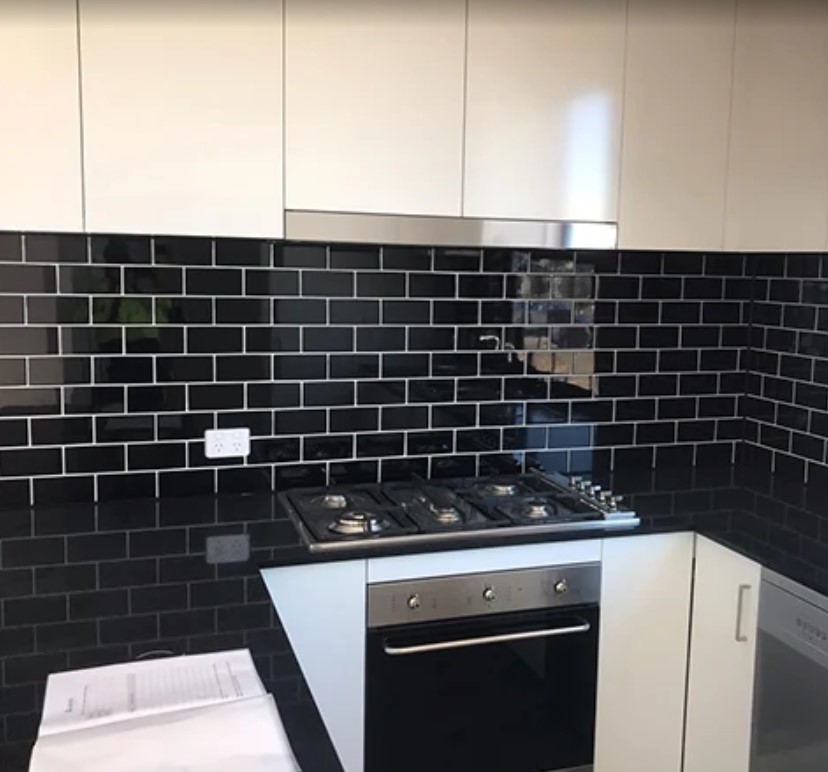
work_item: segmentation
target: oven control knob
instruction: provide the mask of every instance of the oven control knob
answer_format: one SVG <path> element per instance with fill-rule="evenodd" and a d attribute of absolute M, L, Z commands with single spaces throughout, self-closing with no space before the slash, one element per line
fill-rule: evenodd
<path fill-rule="evenodd" d="M 569 588 L 568 583 L 566 579 L 559 579 L 554 585 L 554 591 L 556 595 L 563 595 L 567 593 Z"/>
<path fill-rule="evenodd" d="M 486 587 L 483 592 L 483 596 L 484 600 L 488 602 L 492 602 L 496 600 L 496 595 L 495 591 L 493 587 Z"/>
<path fill-rule="evenodd" d="M 419 595 L 413 594 L 408 598 L 407 603 L 408 608 L 412 610 L 416 610 L 420 608 L 421 602 Z"/>

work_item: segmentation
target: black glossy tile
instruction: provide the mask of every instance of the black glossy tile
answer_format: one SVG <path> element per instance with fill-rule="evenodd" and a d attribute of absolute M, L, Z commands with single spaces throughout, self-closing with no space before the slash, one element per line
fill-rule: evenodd
<path fill-rule="evenodd" d="M 382 409 L 381 420 L 381 427 L 383 431 L 393 431 L 413 429 L 424 429 L 429 427 L 429 409 L 423 405 L 419 407 L 387 407 Z"/>
<path fill-rule="evenodd" d="M 30 506 L 29 482 L 25 480 L 0 480 L 0 511 L 22 509 Z M 29 535 L 28 526 L 24 535 Z M 8 567 L 9 563 L 7 558 L 6 564 Z M 4 529 L 0 528 L 0 532 Z"/>
<path fill-rule="evenodd" d="M 96 384 L 129 384 L 150 383 L 154 382 L 154 360 L 149 357 L 120 357 L 97 357 L 94 361 L 94 378 Z"/>
<path fill-rule="evenodd" d="M 528 251 L 503 249 L 486 249 L 483 255 L 482 268 L 484 272 L 503 273 L 526 273 L 530 267 L 530 254 Z"/>
<path fill-rule="evenodd" d="M 3 406 L 2 411 L 3 416 L 45 415 L 59 413 L 61 409 L 61 398 L 60 391 L 56 389 L 28 388 L 24 390 L 15 387 L 7 388 L 0 387 L 0 402 Z"/>
<path fill-rule="evenodd" d="M 56 287 L 55 266 L 14 265 L 0 264 L 0 293 L 6 294 L 19 293 L 39 293 L 43 294 L 55 291 Z"/>
<path fill-rule="evenodd" d="M 202 440 L 205 431 L 217 428 L 235 428 L 241 426 L 249 426 L 254 431 L 260 414 L 254 411 L 244 413 L 241 418 L 237 413 L 224 413 L 219 416 L 218 426 L 212 413 L 200 413 L 190 412 L 182 414 L 169 413 L 157 416 L 156 421 L 157 436 L 159 440 L 194 439 Z M 266 429 L 270 429 L 269 422 Z"/>
<path fill-rule="evenodd" d="M 129 412 L 180 412 L 186 409 L 186 395 L 185 386 L 127 386 L 127 404 Z"/>
<path fill-rule="evenodd" d="M 274 416 L 274 433 L 278 435 L 301 435 L 325 433 L 327 425 L 327 416 L 325 410 L 304 410 L 277 410 Z"/>
<path fill-rule="evenodd" d="M 468 401 L 476 402 L 487 401 L 500 401 L 503 397 L 503 385 L 501 379 L 491 378 L 476 378 L 472 379 L 459 379 L 457 383 L 456 394 L 456 399 L 461 402 Z"/>
<path fill-rule="evenodd" d="M 538 275 L 511 275 L 506 277 L 505 286 L 505 297 L 509 298 L 531 300 L 541 300 L 550 298 L 551 292 L 551 282 L 550 277 Z"/>
<path fill-rule="evenodd" d="M 248 408 L 278 408 L 299 406 L 301 398 L 301 386 L 296 383 L 277 383 L 273 384 L 247 384 Z"/>
<path fill-rule="evenodd" d="M 354 437 L 350 435 L 343 436 L 307 437 L 303 440 L 303 458 L 308 461 L 318 461 L 334 459 L 345 459 L 354 457 Z"/>
<path fill-rule="evenodd" d="M 324 380 L 327 376 L 327 367 L 325 357 L 320 355 L 293 355 L 288 354 L 274 356 L 273 371 L 273 379 L 278 380 Z"/>
<path fill-rule="evenodd" d="M 173 356 L 157 357 L 156 362 L 156 378 L 159 383 L 171 382 L 176 383 L 200 382 L 211 381 L 215 378 L 214 361 L 211 357 L 186 355 L 184 356 Z"/>
<path fill-rule="evenodd" d="M 65 452 L 66 464 L 66 471 L 73 473 L 116 472 L 125 470 L 125 455 L 123 446 L 113 446 L 109 445 L 104 447 L 68 447 Z"/>
<path fill-rule="evenodd" d="M 447 377 L 478 374 L 478 355 L 473 353 L 445 354 L 435 353 L 432 358 L 432 375 L 439 377 Z"/>
<path fill-rule="evenodd" d="M 293 328 L 248 327 L 245 331 L 246 348 L 248 352 L 292 352 L 299 351 L 300 347 L 299 329 Z"/>
<path fill-rule="evenodd" d="M 93 442 L 93 423 L 91 418 L 85 417 L 75 418 L 40 418 L 32 420 L 31 427 L 31 437 L 33 445 L 73 445 Z"/>
<path fill-rule="evenodd" d="M 428 354 L 385 354 L 382 358 L 382 377 L 387 378 L 403 378 L 407 377 L 424 378 L 430 376 L 430 359 Z"/>
<path fill-rule="evenodd" d="M 349 272 L 319 271 L 306 270 L 302 272 L 301 281 L 301 294 L 305 296 L 338 297 L 354 297 L 354 274 Z"/>
<path fill-rule="evenodd" d="M 235 269 L 187 268 L 185 274 L 185 294 L 190 295 L 223 296 L 242 295 L 242 270 Z"/>
<path fill-rule="evenodd" d="M 330 269 L 380 269 L 380 247 L 366 246 L 342 246 L 336 245 L 330 247 Z"/>
<path fill-rule="evenodd" d="M 152 441 L 154 437 L 154 421 L 152 416 L 102 416 L 95 419 L 95 438 L 98 443 L 117 443 L 135 441 Z"/>
<path fill-rule="evenodd" d="M 481 250 L 477 249 L 441 248 L 435 250 L 434 257 L 433 270 L 437 271 L 460 272 L 478 272 L 481 268 L 481 261 L 482 257 Z"/>
<path fill-rule="evenodd" d="M 271 356 L 247 356 L 219 356 L 216 360 L 216 377 L 218 381 L 248 382 L 252 381 L 271 380 Z"/>
<path fill-rule="evenodd" d="M 360 405 L 405 403 L 406 399 L 406 386 L 405 381 L 401 381 L 386 380 L 375 382 L 362 382 L 357 384 L 357 400 Z"/>
<path fill-rule="evenodd" d="M 186 445 L 182 443 L 154 443 L 150 445 L 133 445 L 128 448 L 128 466 L 131 471 L 138 470 L 158 470 L 184 467 L 186 462 Z"/>
<path fill-rule="evenodd" d="M 23 419 L 16 419 L 12 420 L 4 420 L 0 421 L 0 447 L 5 447 L 26 446 L 29 442 L 29 434 L 27 422 Z"/>
<path fill-rule="evenodd" d="M 299 272 L 284 270 L 247 270 L 246 275 L 246 293 L 250 295 L 291 296 L 299 294 Z"/>
<path fill-rule="evenodd" d="M 373 354 L 334 354 L 329 357 L 330 379 L 352 379 L 375 378 L 379 377 L 380 369 L 379 355 Z"/>
<path fill-rule="evenodd" d="M 447 454 L 453 453 L 455 449 L 453 433 L 448 431 L 432 431 L 430 432 L 412 432 L 407 435 L 407 453 L 411 455 L 424 455 Z"/>
<path fill-rule="evenodd" d="M 376 431 L 379 427 L 379 408 L 350 408 L 341 410 L 334 409 L 330 411 L 330 431 L 335 432 L 355 432 Z"/>
<path fill-rule="evenodd" d="M 456 389 L 454 381 L 433 379 L 427 380 L 416 379 L 409 382 L 408 395 L 410 402 L 417 403 L 424 403 L 451 402 L 455 400 Z"/>
<path fill-rule="evenodd" d="M 461 275 L 458 279 L 458 296 L 462 298 L 498 298 L 503 297 L 504 289 L 504 281 L 503 277 L 496 275 Z"/>
<path fill-rule="evenodd" d="M 470 429 L 457 432 L 456 441 L 456 448 L 458 453 L 467 452 L 489 452 L 499 450 L 501 446 L 501 435 L 499 430 L 485 429 Z M 511 445 L 505 437 L 502 444 L 504 448 L 517 449 L 517 444 Z M 538 447 L 544 447 L 543 444 Z"/>
<path fill-rule="evenodd" d="M 20 233 L 10 232 L 0 232 L 0 262 L 18 262 L 22 261 L 23 255 L 23 238 Z"/>
<path fill-rule="evenodd" d="M 146 264 L 151 262 L 152 254 L 151 239 L 147 237 L 116 235 L 91 236 L 90 242 L 91 262 L 96 263 L 128 265 L 132 264 Z M 72 262 L 87 262 L 85 259 Z M 82 251 L 79 247 L 75 249 L 78 253 Z"/>
<path fill-rule="evenodd" d="M 269 266 L 271 262 L 271 251 L 269 242 L 253 239 L 227 238 L 220 238 L 215 240 L 215 260 L 217 265 L 254 266 Z"/>
<path fill-rule="evenodd" d="M 62 474 L 63 470 L 63 463 L 60 449 L 20 449 L 10 450 L 0 450 L 0 475 L 7 477 L 24 477 Z"/>
<path fill-rule="evenodd" d="M 361 327 L 357 329 L 357 351 L 375 351 L 379 352 L 402 351 L 406 350 L 406 329 L 402 327 L 393 327 L 384 326 L 380 327 Z"/>
<path fill-rule="evenodd" d="M 26 372 L 25 361 L 22 359 L 0 359 L 0 386 L 21 386 L 26 384 Z"/>
<path fill-rule="evenodd" d="M 244 386 L 240 384 L 232 385 L 193 385 L 188 388 L 189 396 L 188 402 L 191 409 L 200 410 L 236 410 L 244 408 Z"/>
<path fill-rule="evenodd" d="M 408 348 L 412 351 L 448 351 L 455 349 L 455 329 L 448 327 L 412 327 L 408 329 Z"/>
<path fill-rule="evenodd" d="M 129 267 L 124 270 L 124 292 L 132 294 L 153 295 L 166 294 L 175 295 L 182 293 L 183 281 L 183 275 L 180 268 L 166 267 Z"/>
<path fill-rule="evenodd" d="M 300 460 L 300 440 L 290 438 L 278 438 L 276 439 L 262 439 L 253 441 L 251 451 L 251 463 L 276 463 L 295 462 Z"/>
<path fill-rule="evenodd" d="M 273 264 L 277 267 L 318 268 L 325 268 L 327 264 L 327 250 L 326 246 L 319 244 L 287 243 L 283 245 L 274 244 Z"/>
<path fill-rule="evenodd" d="M 413 298 L 420 297 L 428 298 L 455 297 L 457 285 L 456 276 L 445 274 L 418 274 L 414 273 L 409 275 L 409 296 Z"/>
<path fill-rule="evenodd" d="M 218 298 L 215 304 L 215 321 L 220 324 L 268 324 L 271 320 L 271 303 L 265 300 L 226 298 Z"/>
<path fill-rule="evenodd" d="M 353 405 L 355 401 L 355 386 L 353 382 L 330 382 L 326 383 L 303 383 L 303 398 L 305 406 L 342 406 Z"/>
<path fill-rule="evenodd" d="M 348 352 L 354 350 L 354 329 L 350 327 L 304 327 L 302 333 L 302 346 L 304 352 Z M 358 333 L 365 331 L 359 328 Z"/>
<path fill-rule="evenodd" d="M 29 233 L 25 235 L 25 262 L 60 263 L 89 263 L 88 237 L 78 234 Z M 118 241 L 125 241 L 125 237 L 113 237 L 116 247 L 111 257 L 121 256 L 118 250 Z M 113 259 L 109 262 L 123 262 L 119 259 Z"/>
<path fill-rule="evenodd" d="M 356 449 L 358 457 L 377 457 L 403 455 L 405 444 L 405 436 L 400 433 L 384 433 L 380 434 L 361 434 L 356 437 Z"/>
<path fill-rule="evenodd" d="M 493 404 L 480 405 L 479 410 L 479 418 L 481 426 L 511 426 L 523 424 L 525 416 L 525 410 L 524 405 L 517 403 L 504 403 L 499 405 Z"/>
<path fill-rule="evenodd" d="M 195 266 L 212 264 L 213 243 L 211 239 L 192 237 L 155 237 L 153 241 L 153 255 L 155 264 L 164 265 Z"/>
<path fill-rule="evenodd" d="M 187 329 L 187 352 L 197 354 L 214 353 L 241 353 L 243 349 L 243 329 L 239 327 L 193 327 Z"/>
<path fill-rule="evenodd" d="M 275 324 L 324 324 L 327 320 L 327 309 L 325 300 L 298 299 L 278 299 L 273 301 L 273 320 Z"/>
<path fill-rule="evenodd" d="M 476 301 L 436 301 L 434 304 L 433 319 L 434 324 L 478 324 L 480 319 L 480 307 Z M 510 317 L 504 321 L 512 321 L 514 317 Z M 507 311 L 513 311 L 510 306 Z M 498 319 L 489 321 L 502 321 Z"/>
<path fill-rule="evenodd" d="M 431 320 L 431 309 L 428 301 L 406 300 L 387 300 L 382 302 L 382 321 L 386 324 L 428 324 Z"/>
<path fill-rule="evenodd" d="M 348 324 L 359 325 L 380 323 L 380 306 L 378 301 L 352 300 L 331 300 L 330 305 L 330 324 Z"/>

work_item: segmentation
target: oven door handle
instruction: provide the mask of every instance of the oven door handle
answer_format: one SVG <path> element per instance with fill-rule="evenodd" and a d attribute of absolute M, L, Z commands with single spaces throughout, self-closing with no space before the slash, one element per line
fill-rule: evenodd
<path fill-rule="evenodd" d="M 471 647 L 508 642 L 586 633 L 590 631 L 591 627 L 590 623 L 585 620 L 581 620 L 581 624 L 573 626 L 537 630 L 515 633 L 510 633 L 484 637 L 480 637 L 400 647 L 384 645 L 384 650 L 387 655 L 394 656 L 400 656 Z"/>

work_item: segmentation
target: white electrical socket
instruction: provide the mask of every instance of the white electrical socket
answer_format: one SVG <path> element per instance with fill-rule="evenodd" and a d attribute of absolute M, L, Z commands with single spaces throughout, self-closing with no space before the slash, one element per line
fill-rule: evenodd
<path fill-rule="evenodd" d="M 238 428 L 236 429 L 208 430 L 204 432 L 205 450 L 205 456 L 210 459 L 229 458 L 246 458 L 250 453 L 250 430 L 246 428 Z"/>

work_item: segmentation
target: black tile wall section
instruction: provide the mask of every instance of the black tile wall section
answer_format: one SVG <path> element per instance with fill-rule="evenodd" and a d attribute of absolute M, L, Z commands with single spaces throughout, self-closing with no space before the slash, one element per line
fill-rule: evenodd
<path fill-rule="evenodd" d="M 290 702 L 305 690 L 252 562 L 218 567 L 205 562 L 206 536 L 290 525 L 277 521 L 254 525 L 242 494 L 306 485 L 484 474 L 535 467 L 599 473 L 628 467 L 729 465 L 742 436 L 741 402 L 750 409 L 750 441 L 778 448 L 777 458 L 821 460 L 828 431 L 828 378 L 815 352 L 828 325 L 820 307 L 820 275 L 788 276 L 794 265 L 811 271 L 812 262 L 788 260 L 777 277 L 756 279 L 762 297 L 753 314 L 753 343 L 748 397 L 744 397 L 752 279 L 741 256 L 721 255 L 369 247 L 173 237 L 91 236 L 3 233 L 0 241 L 0 769 L 22 771 L 37 725 L 45 675 L 56 670 L 128 659 L 155 648 L 179 653 L 249 646 L 270 688 Z M 208 460 L 202 448 L 206 428 L 250 427 L 253 453 L 246 462 Z M 229 494 L 200 506 L 179 497 Z"/>
<path fill-rule="evenodd" d="M 826 447 L 828 440 L 828 256 L 817 254 L 778 255 L 753 255 L 747 268 L 753 277 L 746 387 L 743 409 L 745 420 L 745 453 L 758 471 L 773 471 L 782 476 L 818 483 L 828 481 L 828 458 Z"/>

